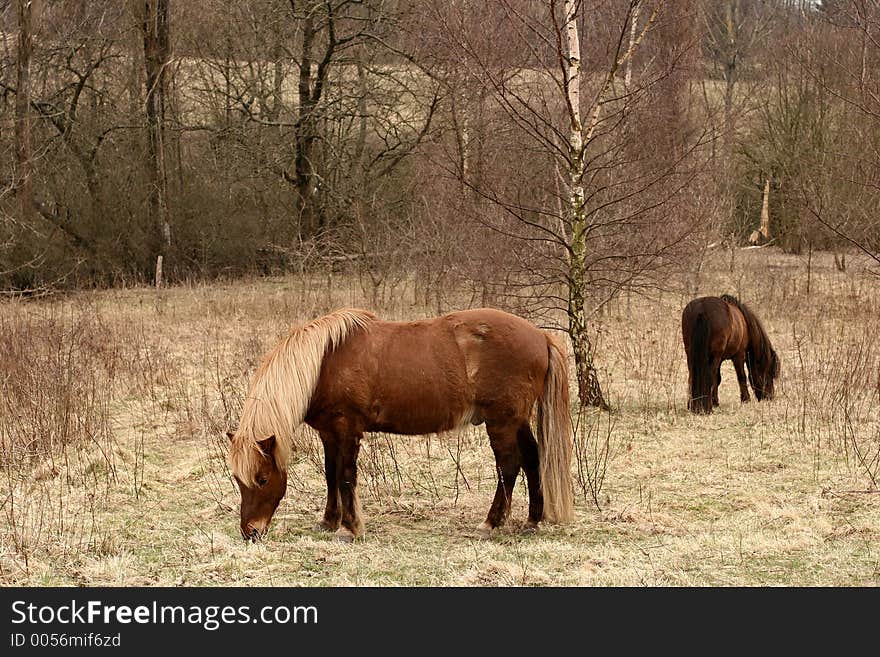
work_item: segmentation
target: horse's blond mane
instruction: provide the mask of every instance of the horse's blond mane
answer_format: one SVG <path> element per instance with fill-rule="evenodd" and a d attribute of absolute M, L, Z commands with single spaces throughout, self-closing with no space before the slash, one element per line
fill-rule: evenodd
<path fill-rule="evenodd" d="M 276 439 L 274 456 L 277 467 L 286 469 L 293 444 L 295 430 L 304 418 L 317 384 L 323 359 L 327 352 L 342 343 L 351 332 L 359 328 L 367 328 L 376 318 L 371 312 L 357 309 L 340 309 L 296 328 L 265 356 L 254 376 L 244 403 L 239 426 L 232 439 L 228 460 L 231 471 L 247 486 L 253 486 L 262 453 L 257 442 L 274 435 Z"/>

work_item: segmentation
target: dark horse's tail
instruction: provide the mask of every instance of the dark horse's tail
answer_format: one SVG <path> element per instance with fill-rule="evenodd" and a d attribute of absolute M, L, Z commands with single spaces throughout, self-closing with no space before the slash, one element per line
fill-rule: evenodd
<path fill-rule="evenodd" d="M 539 446 L 539 462 L 541 488 L 543 496 L 545 517 L 549 520 L 561 523 L 570 521 L 573 516 L 573 486 L 571 476 L 571 469 L 573 434 L 570 410 L 568 369 L 566 356 L 560 343 L 550 333 L 546 333 L 549 361 L 544 391 L 537 403 L 537 439 Z"/>
<path fill-rule="evenodd" d="M 710 337 L 710 329 L 708 320 L 704 312 L 699 312 L 694 321 L 691 333 L 690 348 L 688 354 L 688 366 L 690 374 L 690 398 L 687 406 L 692 412 L 710 414 L 713 408 L 712 397 L 712 374 L 710 366 L 709 341 Z"/>

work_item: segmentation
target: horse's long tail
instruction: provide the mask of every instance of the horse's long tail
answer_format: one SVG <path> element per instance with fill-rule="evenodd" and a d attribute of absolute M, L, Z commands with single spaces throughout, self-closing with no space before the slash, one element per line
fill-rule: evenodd
<path fill-rule="evenodd" d="M 555 337 L 547 333 L 549 363 L 543 395 L 538 399 L 537 438 L 539 446 L 540 477 L 541 489 L 543 495 L 545 518 L 553 522 L 567 522 L 573 520 L 573 488 L 571 470 L 573 433 L 570 409 L 568 370 L 567 360 L 562 347 Z"/>
<path fill-rule="evenodd" d="M 691 334 L 691 342 L 688 357 L 688 366 L 690 374 L 690 384 L 688 408 L 695 413 L 704 413 L 708 414 L 712 412 L 712 375 L 710 364 L 709 344 L 710 332 L 709 323 L 705 314 L 701 312 L 697 315 Z"/>

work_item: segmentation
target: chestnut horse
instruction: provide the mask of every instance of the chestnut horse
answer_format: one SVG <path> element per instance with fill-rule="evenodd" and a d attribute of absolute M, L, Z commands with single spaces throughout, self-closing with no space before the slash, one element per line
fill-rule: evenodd
<path fill-rule="evenodd" d="M 689 372 L 689 392 L 688 409 L 695 413 L 711 413 L 714 406 L 718 406 L 718 387 L 721 381 L 720 364 L 725 359 L 732 359 L 740 389 L 741 403 L 749 402 L 749 396 L 745 369 L 748 365 L 749 379 L 757 400 L 772 399 L 774 392 L 774 381 L 779 373 L 779 360 L 761 323 L 752 311 L 732 295 L 710 296 L 694 299 L 687 304 L 682 313 L 682 334 Z"/>
<path fill-rule="evenodd" d="M 288 464 L 296 427 L 304 422 L 319 432 L 324 451 L 327 498 L 324 514 L 316 529 L 334 532 L 338 541 L 350 542 L 363 533 L 356 490 L 358 452 L 364 432 L 375 431 L 414 435 L 448 431 L 460 426 L 485 424 L 498 472 L 497 490 L 485 521 L 477 529 L 482 538 L 504 522 L 510 509 L 512 491 L 520 469 L 524 469 L 528 492 L 528 519 L 521 530 L 536 531 L 540 520 L 569 521 L 573 510 L 573 488 L 571 478 L 572 439 L 567 364 L 562 346 L 552 335 L 511 314 L 486 308 L 456 312 L 428 320 L 408 322 L 381 321 L 365 310 L 341 309 L 295 329 L 265 356 L 252 381 L 237 431 L 229 434 L 231 441 L 228 463 L 241 491 L 241 534 L 252 541 L 263 536 L 286 489 Z M 529 424 L 536 407 L 537 441 Z"/>

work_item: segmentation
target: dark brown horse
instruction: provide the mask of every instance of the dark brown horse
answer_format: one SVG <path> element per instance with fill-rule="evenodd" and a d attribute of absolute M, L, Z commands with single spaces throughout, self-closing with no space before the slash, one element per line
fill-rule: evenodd
<path fill-rule="evenodd" d="M 364 432 L 375 431 L 412 435 L 447 431 L 463 425 L 485 423 L 498 471 L 497 489 L 486 519 L 477 529 L 484 536 L 503 523 L 509 512 L 512 492 L 520 469 L 525 470 L 530 508 L 523 531 L 535 531 L 543 518 L 560 522 L 570 520 L 573 508 L 571 473 L 572 436 L 566 356 L 556 338 L 518 317 L 493 309 L 466 310 L 423 321 L 383 322 L 367 311 L 343 309 L 317 319 L 293 331 L 265 357 L 252 382 L 237 431 L 231 435 L 229 463 L 241 491 L 241 534 L 252 541 L 263 536 L 286 489 L 288 463 L 296 427 L 303 421 L 318 431 L 324 448 L 327 501 L 319 529 L 336 533 L 337 540 L 349 542 L 363 533 L 356 492 L 358 451 Z M 537 441 L 529 424 L 534 408 L 537 412 Z"/>
<path fill-rule="evenodd" d="M 737 375 L 742 403 L 749 402 L 749 395 L 745 369 L 747 365 L 749 378 L 757 400 L 772 399 L 774 392 L 774 381 L 779 373 L 779 359 L 760 321 L 748 307 L 733 296 L 725 295 L 719 297 L 710 296 L 694 299 L 687 304 L 682 313 L 682 334 L 689 372 L 689 395 L 688 408 L 695 413 L 711 413 L 714 406 L 718 406 L 718 387 L 721 381 L 720 365 L 725 358 L 732 360 Z"/>

